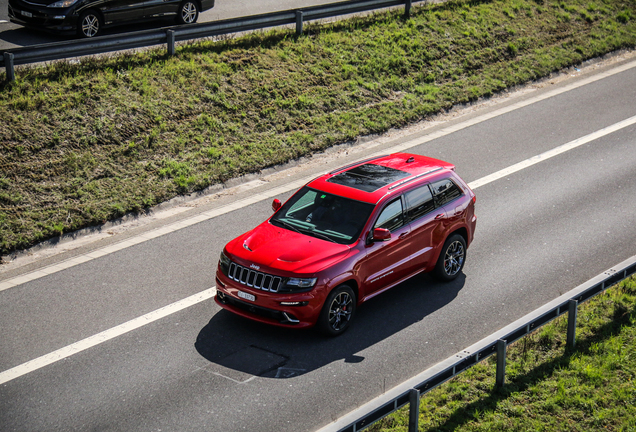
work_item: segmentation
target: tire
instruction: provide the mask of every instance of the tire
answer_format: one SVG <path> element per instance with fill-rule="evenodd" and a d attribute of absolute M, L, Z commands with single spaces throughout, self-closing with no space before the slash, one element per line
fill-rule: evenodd
<path fill-rule="evenodd" d="M 199 7 L 196 1 L 192 0 L 185 0 L 180 4 L 176 20 L 178 24 L 192 24 L 196 22 L 198 18 L 200 12 Z"/>
<path fill-rule="evenodd" d="M 346 285 L 341 285 L 333 290 L 328 296 L 323 306 L 318 322 L 320 330 L 324 333 L 330 336 L 337 336 L 343 333 L 348 328 L 355 313 L 356 305 L 356 300 L 355 295 L 350 287 Z"/>
<path fill-rule="evenodd" d="M 103 22 L 100 14 L 94 10 L 89 10 L 81 14 L 78 24 L 77 32 L 79 37 L 84 38 L 91 38 L 96 36 L 102 31 Z"/>
<path fill-rule="evenodd" d="M 446 282 L 454 280 L 461 272 L 465 263 L 467 246 L 464 238 L 458 234 L 454 234 L 449 237 L 444 244 L 434 270 L 434 276 L 438 279 Z"/>

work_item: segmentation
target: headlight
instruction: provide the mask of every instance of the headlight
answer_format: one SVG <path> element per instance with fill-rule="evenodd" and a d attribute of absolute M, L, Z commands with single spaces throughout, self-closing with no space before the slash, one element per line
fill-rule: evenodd
<path fill-rule="evenodd" d="M 79 0 L 61 0 L 56 2 L 49 5 L 48 6 L 48 7 L 53 8 L 65 8 L 70 6 L 76 3 Z"/>
<path fill-rule="evenodd" d="M 229 258 L 222 252 L 221 252 L 220 256 L 219 265 L 222 272 L 227 276 L 228 274 L 230 263 L 231 262 Z"/>
<path fill-rule="evenodd" d="M 300 291 L 309 289 L 313 287 L 317 282 L 317 278 L 288 278 L 285 282 L 283 289 L 285 291 Z"/>

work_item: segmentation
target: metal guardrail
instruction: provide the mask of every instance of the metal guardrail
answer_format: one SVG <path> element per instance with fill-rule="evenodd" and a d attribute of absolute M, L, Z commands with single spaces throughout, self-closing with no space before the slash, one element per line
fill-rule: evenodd
<path fill-rule="evenodd" d="M 425 0 L 352 0 L 342 2 L 284 11 L 189 25 L 184 25 L 130 33 L 122 35 L 116 35 L 72 41 L 59 42 L 5 50 L 0 57 L 0 66 L 5 67 L 7 81 L 15 80 L 14 65 L 19 65 L 91 55 L 122 50 L 140 48 L 166 44 L 168 55 L 174 55 L 175 42 L 189 40 L 286 25 L 296 25 L 296 35 L 303 34 L 303 22 L 404 5 L 406 15 L 409 15 L 412 3 Z"/>
<path fill-rule="evenodd" d="M 494 354 L 497 354 L 496 386 L 503 386 L 505 380 L 506 350 L 507 346 L 541 327 L 561 315 L 568 313 L 567 345 L 574 348 L 577 310 L 578 304 L 586 301 L 610 287 L 636 273 L 636 255 L 581 285 L 520 319 L 413 378 L 323 428 L 318 432 L 357 432 L 369 426 L 387 415 L 408 404 L 410 412 L 409 421 L 409 431 L 418 431 L 417 424 L 420 396 L 465 371 L 479 362 Z"/>

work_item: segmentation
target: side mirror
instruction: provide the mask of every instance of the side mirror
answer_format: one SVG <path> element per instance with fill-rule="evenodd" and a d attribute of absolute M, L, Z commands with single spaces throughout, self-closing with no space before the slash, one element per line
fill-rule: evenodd
<path fill-rule="evenodd" d="M 272 203 L 272 208 L 274 212 L 276 212 L 281 208 L 282 204 L 280 200 L 278 199 L 274 199 Z"/>
<path fill-rule="evenodd" d="M 388 229 L 382 228 L 375 228 L 372 233 L 372 241 L 383 241 L 390 240 L 391 238 L 391 233 Z"/>

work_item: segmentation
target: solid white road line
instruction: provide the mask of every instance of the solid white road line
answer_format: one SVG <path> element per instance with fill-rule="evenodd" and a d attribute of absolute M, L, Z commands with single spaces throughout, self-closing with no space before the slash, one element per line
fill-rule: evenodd
<path fill-rule="evenodd" d="M 216 294 L 216 288 L 213 287 L 171 304 L 139 317 L 57 350 L 12 368 L 0 373 L 0 385 L 36 370 L 95 346 L 136 329 L 211 298 Z"/>
<path fill-rule="evenodd" d="M 78 257 L 26 274 L 0 282 L 0 292 L 7 289 L 74 266 L 160 236 L 230 212 L 254 203 L 256 200 L 269 199 L 281 194 L 297 189 L 315 177 L 313 175 L 294 182 L 260 193 L 258 198 L 252 197 L 237 201 L 233 203 L 151 231 Z M 374 155 L 399 152 L 450 134 L 490 119 L 538 102 L 636 67 L 636 60 L 599 74 L 594 75 L 571 84 L 545 93 L 457 124 L 413 140 L 384 149 Z"/>
<path fill-rule="evenodd" d="M 217 289 L 213 287 L 199 293 L 159 309 L 110 329 L 35 359 L 0 373 L 0 385 L 16 378 L 114 338 L 213 297 Z M 472 182 L 469 185 L 473 190 L 499 179 L 580 146 L 629 126 L 636 123 L 636 116 L 625 120 L 553 149 Z"/>
<path fill-rule="evenodd" d="M 470 183 L 469 186 L 473 189 L 483 186 L 494 181 L 510 175 L 521 170 L 561 154 L 624 128 L 636 123 L 636 116 L 625 120 L 560 146 L 501 170 Z"/>

